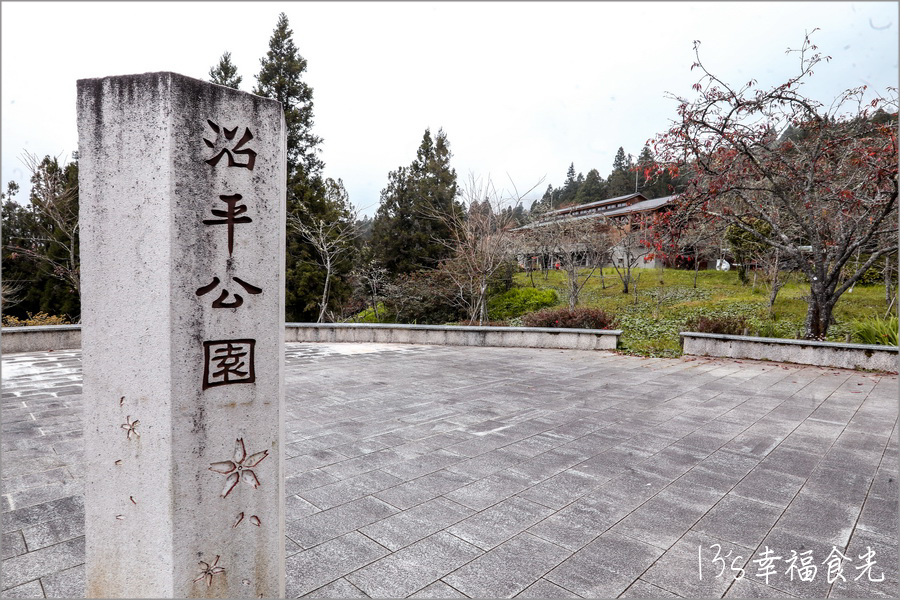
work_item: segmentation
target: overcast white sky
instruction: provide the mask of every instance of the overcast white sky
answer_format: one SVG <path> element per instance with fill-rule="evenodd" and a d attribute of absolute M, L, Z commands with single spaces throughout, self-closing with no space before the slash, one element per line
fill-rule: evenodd
<path fill-rule="evenodd" d="M 19 158 L 23 151 L 69 157 L 77 147 L 75 101 L 76 79 L 169 70 L 204 80 L 225 50 L 230 51 L 247 92 L 252 88 L 280 11 L 287 13 L 298 49 L 308 62 L 306 80 L 314 89 L 315 133 L 321 137 L 326 176 L 343 179 L 351 200 L 365 214 L 374 214 L 389 171 L 411 162 L 426 127 L 447 132 L 458 176 L 490 175 L 500 187 L 510 187 L 507 173 L 521 190 L 547 177 L 532 197 L 540 197 L 548 183 L 559 187 L 571 162 L 583 174 L 595 167 L 606 177 L 619 146 L 636 156 L 647 139 L 666 129 L 675 115 L 675 102 L 664 97 L 667 91 L 689 96 L 699 74 L 690 71 L 693 40 L 701 40 L 701 56 L 708 68 L 739 84 L 756 77 L 761 87 L 780 83 L 796 70 L 798 60 L 784 50 L 801 46 L 805 30 L 821 29 L 812 40 L 834 60 L 818 69 L 806 92 L 826 102 L 848 87 L 866 84 L 878 90 L 898 85 L 898 2 L 551 2 L 315 2 L 2 2 L 2 186 L 14 179 L 25 189 L 29 179 Z"/>

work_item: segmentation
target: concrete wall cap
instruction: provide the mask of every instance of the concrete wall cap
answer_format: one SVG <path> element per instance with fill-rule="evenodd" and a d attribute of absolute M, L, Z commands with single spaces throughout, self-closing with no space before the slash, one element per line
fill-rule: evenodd
<path fill-rule="evenodd" d="M 803 346 L 830 348 L 837 350 L 866 350 L 898 353 L 898 346 L 863 344 L 846 343 L 809 340 L 802 340 L 779 338 L 772 338 L 736 335 L 693 332 L 679 332 L 680 337 L 703 338 L 727 341 Z"/>

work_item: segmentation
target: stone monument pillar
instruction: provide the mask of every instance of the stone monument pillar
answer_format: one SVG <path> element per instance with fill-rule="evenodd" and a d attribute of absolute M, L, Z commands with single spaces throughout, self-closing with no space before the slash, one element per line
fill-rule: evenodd
<path fill-rule="evenodd" d="M 166 72 L 82 80 L 77 85 L 86 478 L 86 597 L 277 598 L 284 597 L 283 381 L 286 134 L 280 102 Z"/>

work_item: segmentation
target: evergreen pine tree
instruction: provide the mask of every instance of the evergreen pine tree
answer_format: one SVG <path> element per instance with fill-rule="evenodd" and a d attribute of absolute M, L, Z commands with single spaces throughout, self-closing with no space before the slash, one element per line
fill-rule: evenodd
<path fill-rule="evenodd" d="M 601 200 L 605 198 L 606 184 L 596 169 L 591 169 L 588 173 L 583 182 L 579 187 L 575 199 L 575 204 L 585 204 Z"/>
<path fill-rule="evenodd" d="M 613 169 L 608 178 L 606 198 L 616 197 L 631 194 L 635 191 L 633 166 L 630 155 L 626 155 L 623 148 L 619 147 L 613 162 Z"/>
<path fill-rule="evenodd" d="M 318 156 L 321 139 L 312 133 L 313 119 L 313 89 L 301 79 L 308 65 L 294 44 L 286 15 L 281 13 L 269 43 L 268 55 L 261 59 L 261 67 L 253 93 L 280 101 L 283 106 L 287 136 L 287 212 L 312 227 L 318 219 L 331 222 L 345 217 L 350 209 L 346 194 L 337 199 L 328 197 L 326 184 L 322 177 L 323 162 Z M 319 264 L 319 257 L 316 249 L 295 230 L 289 227 L 286 239 L 286 264 L 285 317 L 287 321 L 311 322 L 317 319 L 322 291 L 325 285 L 325 271 Z M 346 287 L 342 284 L 349 270 L 348 266 L 335 273 L 330 305 L 336 306 L 342 299 L 342 294 Z"/>
<path fill-rule="evenodd" d="M 461 210 L 456 200 L 457 193 L 456 174 L 449 164 L 451 156 L 447 136 L 441 129 L 433 140 L 430 131 L 426 129 L 415 160 L 407 167 L 401 167 L 389 173 L 388 185 L 381 193 L 381 203 L 373 224 L 372 250 L 376 258 L 393 276 L 436 267 L 441 260 L 448 257 L 452 252 L 449 245 L 450 233 L 446 222 L 435 216 Z"/>
<path fill-rule="evenodd" d="M 298 170 L 307 179 L 320 175 L 324 163 L 317 157 L 322 139 L 312 133 L 313 119 L 313 89 L 301 79 L 307 67 L 307 62 L 300 54 L 293 41 L 286 14 L 281 13 L 270 41 L 267 56 L 261 59 L 261 69 L 257 77 L 257 86 L 252 93 L 282 102 L 287 130 L 287 160 L 289 182 Z"/>
<path fill-rule="evenodd" d="M 243 78 L 237 74 L 237 68 L 231 61 L 231 53 L 226 50 L 220 59 L 218 64 L 214 67 L 210 68 L 209 74 L 210 78 L 210 82 L 216 84 L 238 89 Z"/>
<path fill-rule="evenodd" d="M 565 182 L 559 194 L 555 207 L 564 206 L 574 203 L 579 184 L 578 178 L 582 178 L 582 174 L 579 174 L 577 179 L 575 172 L 574 165 L 572 162 L 568 169 Z"/>

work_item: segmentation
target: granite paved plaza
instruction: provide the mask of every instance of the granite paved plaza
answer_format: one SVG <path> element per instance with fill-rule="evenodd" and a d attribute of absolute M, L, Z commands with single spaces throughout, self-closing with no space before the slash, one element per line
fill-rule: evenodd
<path fill-rule="evenodd" d="M 605 352 L 420 346 L 287 344 L 286 493 L 287 597 L 663 597 L 667 596 L 746 597 L 894 597 L 898 589 L 898 378 L 891 375 L 761 362 L 703 359 L 644 359 Z M 4 355 L 2 417 L 3 597 L 83 597 L 84 562 L 80 351 Z"/>

